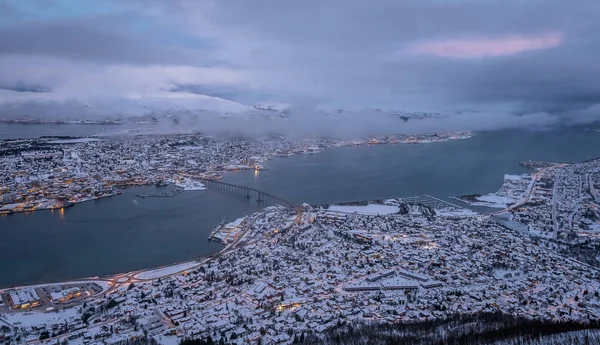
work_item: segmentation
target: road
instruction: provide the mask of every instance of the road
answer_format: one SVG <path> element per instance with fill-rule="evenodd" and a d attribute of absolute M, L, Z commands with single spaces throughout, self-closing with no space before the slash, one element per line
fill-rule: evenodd
<path fill-rule="evenodd" d="M 185 271 L 193 270 L 200 266 L 225 254 L 231 252 L 238 250 L 248 245 L 256 243 L 256 241 L 240 244 L 246 235 L 253 227 L 260 216 L 255 216 L 246 223 L 243 229 L 233 242 L 229 244 L 220 251 L 216 253 L 204 256 L 196 259 L 169 265 L 147 269 L 140 270 L 116 275 L 106 279 L 111 285 L 108 290 L 96 295 L 105 294 L 109 293 L 125 285 L 137 282 L 147 282 L 180 274 Z M 176 272 L 172 272 L 159 277 L 149 278 L 139 278 L 138 276 L 143 273 L 171 267 L 189 263 L 196 263 L 198 264 Z M 297 224 L 301 221 L 303 214 L 303 209 L 299 206 L 297 209 L 297 215 L 295 223 Z"/>
<path fill-rule="evenodd" d="M 591 195 L 593 196 L 594 200 L 596 203 L 600 203 L 600 201 L 598 197 L 597 191 L 595 188 L 592 177 L 593 175 L 594 174 L 589 174 L 587 175 L 588 183 Z"/>
<path fill-rule="evenodd" d="M 526 193 L 522 199 L 516 203 L 511 205 L 504 209 L 490 214 L 492 216 L 501 214 L 509 212 L 517 208 L 530 201 L 533 194 L 535 190 L 535 186 L 541 177 L 547 174 L 551 174 L 556 168 L 565 166 L 567 164 L 557 164 L 549 167 L 543 168 L 532 174 L 532 181 L 528 187 L 528 189 Z M 555 194 L 556 194 L 554 189 L 553 194 L 553 199 Z M 555 184 L 556 187 L 556 181 Z"/>
<path fill-rule="evenodd" d="M 248 233 L 254 226 L 260 215 L 251 216 L 244 226 L 243 230 L 238 235 L 233 242 L 229 244 L 220 251 L 213 254 L 204 256 L 191 260 L 174 264 L 148 269 L 138 270 L 106 277 L 97 277 L 80 279 L 51 284 L 42 284 L 34 286 L 41 287 L 53 285 L 66 285 L 75 284 L 80 285 L 92 283 L 104 282 L 108 284 L 108 287 L 95 294 L 90 294 L 85 298 L 75 300 L 70 303 L 60 304 L 55 304 L 48 300 L 35 310 L 41 310 L 45 308 L 52 307 L 56 310 L 70 308 L 76 305 L 106 296 L 118 289 L 129 285 L 133 283 L 154 281 L 158 279 L 165 278 L 180 274 L 185 271 L 193 270 L 206 263 L 228 253 L 239 250 L 249 245 L 255 244 L 261 240 L 257 240 L 244 242 L 244 239 Z M 186 266 L 186 268 L 150 278 L 140 278 L 141 274 L 185 264 L 191 264 Z M 303 212 L 303 207 L 296 207 L 297 215 L 295 221 L 296 226 L 302 222 Z M 20 287 L 13 287 L 9 289 L 0 290 L 1 293 Z M 47 339 L 41 342 L 35 341 L 30 344 L 46 342 L 51 339 Z M 101 325 L 108 322 L 96 324 Z M 0 319 L 4 324 L 5 321 Z"/>

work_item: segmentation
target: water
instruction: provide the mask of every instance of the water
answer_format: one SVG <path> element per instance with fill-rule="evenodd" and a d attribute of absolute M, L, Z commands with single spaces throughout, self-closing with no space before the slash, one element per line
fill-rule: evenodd
<path fill-rule="evenodd" d="M 187 260 L 223 249 L 221 244 L 206 240 L 212 229 L 224 220 L 234 220 L 238 217 L 258 210 L 256 203 L 234 198 L 211 191 L 186 191 L 175 197 L 134 198 L 136 194 L 155 191 L 156 187 L 135 187 L 123 190 L 123 195 L 78 204 L 60 211 L 39 211 L 31 213 L 0 216 L 0 273 L 0 287 L 45 282 L 50 282 L 83 277 L 112 274 Z"/>
<path fill-rule="evenodd" d="M 189 191 L 172 198 L 144 198 L 133 202 L 135 194 L 150 192 L 154 187 L 125 189 L 123 195 L 76 205 L 61 212 L 44 211 L 0 217 L 0 286 L 28 284 L 123 272 L 181 261 L 219 251 L 221 245 L 207 241 L 207 237 L 214 226 L 224 220 L 231 221 L 256 210 L 256 203 L 210 191 Z M 529 172 L 517 164 L 522 160 L 563 161 L 579 161 L 600 156 L 600 132 L 570 128 L 558 131 L 536 132 L 517 130 L 479 134 L 472 139 L 420 145 L 381 145 L 330 149 L 322 153 L 273 159 L 268 165 L 270 170 L 257 173 L 250 171 L 231 173 L 223 179 L 227 182 L 258 188 L 277 196 L 299 203 L 323 204 L 428 194 L 443 198 L 456 195 L 493 192 L 501 186 L 504 173 L 518 174 Z"/>
<path fill-rule="evenodd" d="M 566 129 L 559 131 L 532 132 L 523 130 L 501 131 L 480 134 L 470 139 L 428 144 L 410 145 L 385 145 L 350 147 L 331 149 L 316 155 L 302 155 L 276 159 L 269 163 L 270 170 L 257 173 L 247 171 L 234 173 L 224 177 L 226 182 L 254 187 L 288 200 L 299 203 L 322 204 L 412 196 L 426 194 L 442 198 L 468 194 L 494 192 L 502 185 L 504 174 L 520 174 L 530 172 L 518 164 L 523 160 L 570 162 L 580 161 L 600 156 L 600 133 L 581 129 Z"/>

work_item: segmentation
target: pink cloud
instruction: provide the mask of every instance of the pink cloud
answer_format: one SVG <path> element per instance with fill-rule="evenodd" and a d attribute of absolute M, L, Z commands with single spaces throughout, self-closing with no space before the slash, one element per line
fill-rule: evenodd
<path fill-rule="evenodd" d="M 447 40 L 418 43 L 409 47 L 407 51 L 412 54 L 424 54 L 455 58 L 467 58 L 490 57 L 511 55 L 526 51 L 546 49 L 557 47 L 562 43 L 564 37 L 559 33 L 545 33 L 537 35 L 513 35 L 501 38 L 489 39 L 469 39 Z"/>

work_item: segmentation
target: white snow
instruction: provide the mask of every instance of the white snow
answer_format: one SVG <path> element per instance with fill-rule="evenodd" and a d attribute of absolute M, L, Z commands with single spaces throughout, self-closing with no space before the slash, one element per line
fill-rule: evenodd
<path fill-rule="evenodd" d="M 193 180 L 189 179 L 187 179 L 182 181 L 178 181 L 174 184 L 178 187 L 182 188 L 187 191 L 201 190 L 205 190 L 206 189 L 204 184 L 198 181 Z"/>
<path fill-rule="evenodd" d="M 64 309 L 58 311 L 44 312 L 11 313 L 3 314 L 4 319 L 9 323 L 13 325 L 28 326 L 44 324 L 57 324 L 74 318 L 81 319 L 75 307 L 74 308 Z"/>
<path fill-rule="evenodd" d="M 472 210 L 463 208 L 456 208 L 452 209 L 448 208 L 450 209 L 435 209 L 436 215 L 441 216 L 446 216 L 450 217 L 459 216 L 474 216 L 478 215 L 478 213 Z"/>
<path fill-rule="evenodd" d="M 175 336 L 169 336 L 159 335 L 157 338 L 158 343 L 164 345 L 178 345 L 181 341 L 182 340 Z"/>
<path fill-rule="evenodd" d="M 493 194 L 483 195 L 477 198 L 477 202 L 473 203 L 475 205 L 485 206 L 499 208 L 503 208 L 507 207 L 507 205 L 515 202 L 515 200 L 511 198 L 500 196 Z"/>
<path fill-rule="evenodd" d="M 330 206 L 328 210 L 333 211 L 349 213 L 353 213 L 356 212 L 360 214 L 375 215 L 382 214 L 380 215 L 399 213 L 399 207 L 386 205 L 370 204 L 365 206 L 348 206 L 334 205 Z"/>
<path fill-rule="evenodd" d="M 225 225 L 225 228 L 236 228 L 240 226 L 242 222 L 247 218 L 244 217 L 236 219 L 234 222 L 228 223 L 229 224 Z"/>
<path fill-rule="evenodd" d="M 24 286 L 21 286 L 21 288 L 26 287 L 30 288 L 34 288 L 54 286 L 73 285 L 93 283 L 97 284 L 105 290 L 109 288 L 109 283 L 104 280 L 93 280 L 98 277 L 90 277 L 90 280 L 81 280 L 65 282 L 49 283 L 40 284 Z M 10 287 L 12 288 L 0 289 L 0 293 L 3 293 L 7 291 L 19 287 Z"/>
<path fill-rule="evenodd" d="M 181 150 L 202 150 L 205 148 L 202 146 L 179 146 L 178 148 Z"/>
<path fill-rule="evenodd" d="M 59 144 L 76 143 L 80 143 L 93 142 L 102 140 L 103 139 L 93 138 L 79 138 L 77 139 L 72 139 L 56 140 L 48 142 L 48 143 L 53 144 Z"/>
<path fill-rule="evenodd" d="M 17 207 L 22 204 L 16 203 L 12 204 L 9 204 L 5 205 L 2 207 L 0 207 L 0 210 L 9 210 L 13 209 Z"/>
<path fill-rule="evenodd" d="M 191 261 L 193 262 L 188 262 L 166 267 L 161 268 L 153 270 L 145 271 L 135 276 L 135 278 L 142 279 L 154 279 L 173 274 L 192 268 L 199 265 L 199 262 Z"/>
<path fill-rule="evenodd" d="M 518 181 L 522 179 L 524 177 L 521 175 L 515 175 L 505 174 L 504 176 L 504 180 L 509 180 Z"/>

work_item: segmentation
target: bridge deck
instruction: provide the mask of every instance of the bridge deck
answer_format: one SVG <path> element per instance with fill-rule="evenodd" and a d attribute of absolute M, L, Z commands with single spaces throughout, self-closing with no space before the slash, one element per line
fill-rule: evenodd
<path fill-rule="evenodd" d="M 257 193 L 257 194 L 266 196 L 275 200 L 285 205 L 285 206 L 289 206 L 298 207 L 298 205 L 292 202 L 273 195 L 257 189 L 249 187 L 238 185 L 233 184 L 220 181 L 211 179 L 201 179 L 205 183 L 208 188 L 210 184 L 214 184 L 228 187 L 241 189 L 245 190 L 249 192 L 251 191 Z"/>

